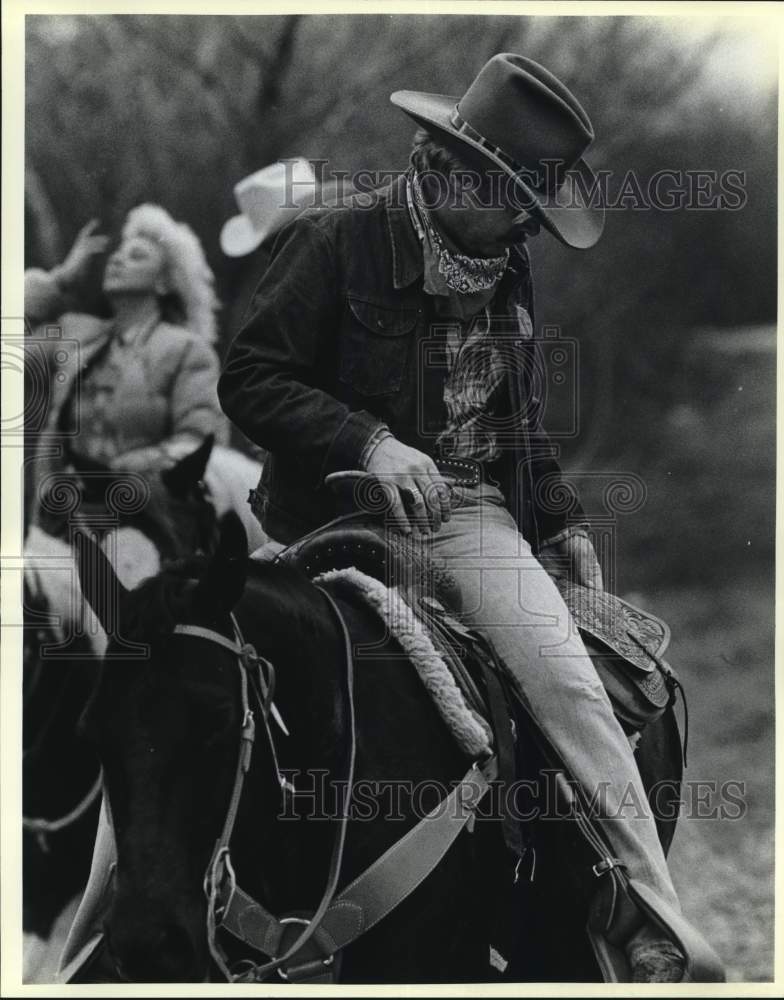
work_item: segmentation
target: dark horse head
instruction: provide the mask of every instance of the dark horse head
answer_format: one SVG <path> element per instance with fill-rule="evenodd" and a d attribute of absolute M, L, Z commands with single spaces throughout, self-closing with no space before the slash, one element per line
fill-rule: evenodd
<path fill-rule="evenodd" d="M 275 702 L 290 736 L 270 721 L 280 770 L 290 777 L 297 793 L 286 800 L 266 737 L 257 738 L 230 848 L 239 885 L 276 915 L 315 910 L 326 881 L 336 822 L 332 779 L 342 780 L 347 721 L 344 640 L 325 594 L 291 566 L 254 563 L 245 556 L 245 535 L 236 518 L 226 517 L 214 557 L 171 566 L 130 593 L 122 588 L 104 554 L 86 539 L 78 552 L 84 595 L 110 631 L 110 655 L 117 635 L 149 644 L 147 660 L 108 659 L 84 722 L 102 760 L 117 849 L 113 900 L 105 923 L 106 943 L 120 975 L 132 981 L 198 981 L 217 974 L 207 944 L 204 876 L 227 812 L 236 770 L 242 717 L 239 662 L 231 651 L 200 636 L 175 633 L 175 625 L 199 625 L 231 639 L 233 610 L 247 641 L 276 668 Z M 340 880 L 345 884 L 367 868 L 446 794 L 451 782 L 462 777 L 468 765 L 395 640 L 384 637 L 382 624 L 364 606 L 343 601 L 340 608 L 355 643 L 375 648 L 375 654 L 355 657 L 357 815 L 351 816 Z M 378 926 L 345 951 L 341 981 L 480 981 L 488 976 L 488 871 L 474 864 L 476 837 L 461 836 L 434 873 Z M 264 961 L 260 951 L 251 955 L 224 941 L 229 956 Z"/>

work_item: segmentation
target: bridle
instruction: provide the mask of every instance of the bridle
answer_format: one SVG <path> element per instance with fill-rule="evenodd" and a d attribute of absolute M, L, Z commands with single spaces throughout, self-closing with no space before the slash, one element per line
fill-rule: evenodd
<path fill-rule="evenodd" d="M 97 800 L 101 792 L 103 784 L 103 770 L 99 768 L 98 774 L 94 782 L 84 797 L 67 813 L 53 820 L 41 817 L 22 817 L 23 829 L 34 835 L 43 853 L 49 853 L 48 837 L 69 827 L 83 816 Z"/>
<path fill-rule="evenodd" d="M 234 639 L 199 625 L 177 624 L 172 633 L 210 641 L 235 655 L 239 670 L 242 717 L 235 777 L 225 819 L 205 874 L 204 891 L 207 898 L 207 941 L 212 958 L 228 982 L 263 982 L 275 971 L 286 981 L 331 982 L 336 979 L 335 956 L 400 904 L 436 867 L 471 818 L 498 771 L 495 756 L 473 765 L 451 793 L 358 877 L 336 895 L 344 854 L 356 760 L 356 722 L 354 700 L 354 669 L 351 638 L 339 607 L 326 589 L 317 586 L 326 599 L 342 637 L 345 660 L 345 687 L 347 718 L 345 755 L 346 765 L 338 824 L 333 844 L 326 885 L 316 910 L 307 916 L 297 912 L 278 918 L 238 887 L 230 853 L 230 843 L 256 736 L 255 718 L 249 692 L 255 693 L 282 794 L 295 792 L 280 770 L 269 718 L 277 718 L 273 701 L 275 668 L 244 639 L 235 615 L 231 616 Z M 221 927 L 252 948 L 272 957 L 261 965 L 248 958 L 231 968 L 217 935 Z M 277 713 L 278 724 L 286 728 Z"/>

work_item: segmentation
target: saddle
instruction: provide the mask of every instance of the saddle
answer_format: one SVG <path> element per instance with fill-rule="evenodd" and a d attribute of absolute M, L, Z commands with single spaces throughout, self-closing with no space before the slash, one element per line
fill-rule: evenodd
<path fill-rule="evenodd" d="M 639 732 L 662 715 L 674 702 L 676 690 L 682 689 L 674 670 L 663 658 L 670 641 L 670 628 L 660 618 L 610 593 L 579 585 L 562 578 L 553 578 L 579 630 L 586 649 L 605 687 L 617 718 L 628 735 Z"/>
<path fill-rule="evenodd" d="M 275 558 L 296 566 L 311 578 L 326 571 L 354 567 L 390 587 L 397 587 L 411 608 L 423 619 L 471 707 L 481 712 L 482 700 L 470 675 L 465 669 L 466 647 L 474 647 L 475 635 L 460 622 L 461 598 L 456 581 L 448 572 L 433 566 L 423 548 L 411 537 L 386 530 L 377 517 L 360 510 L 341 516 L 301 538 L 280 552 Z M 559 577 L 553 578 L 578 628 L 587 651 L 605 687 L 616 716 L 627 735 L 640 733 L 673 705 L 677 690 L 683 691 L 674 669 L 662 658 L 670 642 L 670 629 L 662 619 L 606 591 L 597 591 Z"/>
<path fill-rule="evenodd" d="M 338 518 L 289 545 L 275 556 L 276 560 L 295 566 L 311 579 L 330 571 L 353 568 L 391 588 L 396 588 L 407 605 L 422 622 L 439 653 L 447 664 L 469 708 L 484 718 L 487 714 L 487 706 L 466 663 L 473 654 L 473 635 L 447 609 L 460 609 L 460 591 L 452 575 L 434 566 L 420 546 L 408 537 L 385 530 L 379 522 L 366 513 L 356 512 Z"/>

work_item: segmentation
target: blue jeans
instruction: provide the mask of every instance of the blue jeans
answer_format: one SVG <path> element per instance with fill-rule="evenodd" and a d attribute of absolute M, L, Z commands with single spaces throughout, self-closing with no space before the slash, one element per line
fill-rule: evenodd
<path fill-rule="evenodd" d="M 601 826 L 614 853 L 627 864 L 630 877 L 641 880 L 676 909 L 680 908 L 629 741 L 614 715 L 609 699 L 557 588 L 520 533 L 499 489 L 486 485 L 470 488 L 453 488 L 451 517 L 429 542 L 436 565 L 447 569 L 461 588 L 464 621 L 488 638 L 509 669 L 544 733 L 553 744 L 573 778 L 607 810 Z"/>

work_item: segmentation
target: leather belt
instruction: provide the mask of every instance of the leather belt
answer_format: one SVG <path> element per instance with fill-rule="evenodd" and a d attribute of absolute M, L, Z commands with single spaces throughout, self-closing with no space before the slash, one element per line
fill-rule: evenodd
<path fill-rule="evenodd" d="M 482 483 L 491 481 L 486 473 L 482 462 L 478 460 L 465 458 L 439 458 L 434 460 L 437 467 L 442 474 L 452 480 L 452 485 L 467 487 L 476 487 Z"/>

